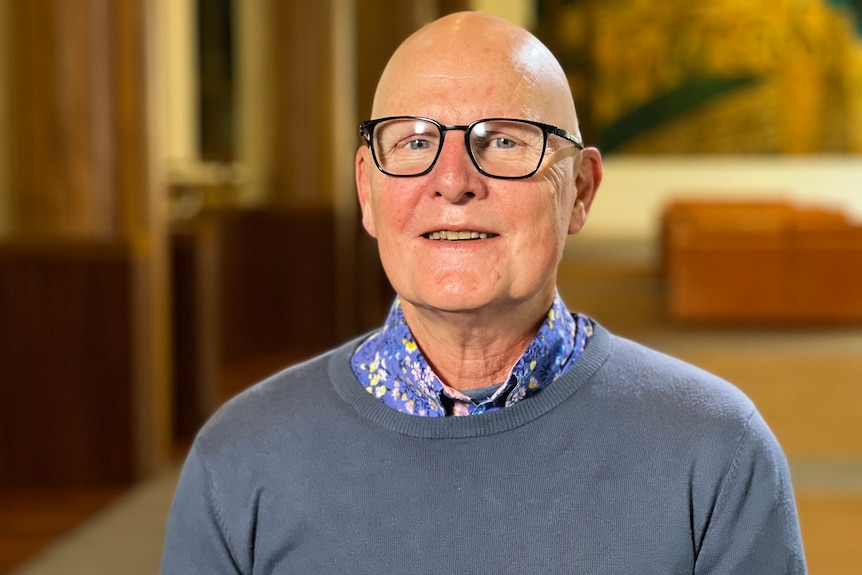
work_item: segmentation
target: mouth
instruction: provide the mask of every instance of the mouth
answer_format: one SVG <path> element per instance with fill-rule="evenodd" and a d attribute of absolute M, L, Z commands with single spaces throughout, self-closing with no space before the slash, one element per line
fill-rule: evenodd
<path fill-rule="evenodd" d="M 464 230 L 454 231 L 456 230 L 440 230 L 421 235 L 426 239 L 440 241 L 470 241 L 487 239 L 497 237 L 497 234 L 484 232 Z"/>

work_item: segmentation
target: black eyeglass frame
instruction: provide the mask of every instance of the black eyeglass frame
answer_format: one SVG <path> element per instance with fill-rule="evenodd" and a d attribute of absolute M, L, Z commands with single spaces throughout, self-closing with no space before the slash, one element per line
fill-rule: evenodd
<path fill-rule="evenodd" d="M 474 121 L 467 125 L 446 125 L 430 118 L 418 116 L 390 116 L 360 122 L 359 131 L 360 136 L 371 151 L 376 166 L 380 172 L 392 177 L 417 177 L 425 175 L 431 172 L 436 164 L 442 149 L 447 131 L 456 130 L 464 131 L 464 141 L 469 156 L 476 169 L 485 176 L 498 179 L 515 180 L 530 178 L 539 170 L 547 150 L 548 136 L 552 134 L 572 142 L 580 151 L 586 147 L 579 138 L 567 130 L 545 123 L 530 120 L 515 118 L 485 118 Z M 532 125 L 543 130 L 543 144 L 541 153 L 536 167 L 527 174 L 519 176 L 501 176 L 488 173 L 479 164 L 473 152 L 469 137 L 471 132 L 476 125 L 491 121 L 501 121 L 520 122 Z M 413 174 L 394 174 L 383 169 L 377 157 L 375 147 L 372 142 L 374 128 L 379 124 L 390 120 L 416 120 L 428 122 L 436 126 L 440 133 L 440 143 L 435 156 L 428 168 L 421 172 Z"/>

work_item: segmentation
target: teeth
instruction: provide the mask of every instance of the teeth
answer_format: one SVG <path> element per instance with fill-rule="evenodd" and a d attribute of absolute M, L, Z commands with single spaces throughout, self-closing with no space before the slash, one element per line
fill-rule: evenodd
<path fill-rule="evenodd" d="M 427 234 L 428 239 L 437 240 L 454 241 L 465 240 L 486 239 L 489 237 L 493 237 L 496 235 L 483 232 L 471 231 L 461 230 L 463 231 L 441 230 Z"/>

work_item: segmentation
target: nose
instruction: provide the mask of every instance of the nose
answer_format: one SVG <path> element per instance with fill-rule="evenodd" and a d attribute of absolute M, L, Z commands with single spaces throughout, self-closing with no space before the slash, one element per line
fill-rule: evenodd
<path fill-rule="evenodd" d="M 434 167 L 430 174 L 433 178 L 432 189 L 436 196 L 440 196 L 453 203 L 460 203 L 468 199 L 485 194 L 484 179 L 475 166 L 470 158 L 464 137 L 458 132 L 450 132 L 445 139 Z"/>

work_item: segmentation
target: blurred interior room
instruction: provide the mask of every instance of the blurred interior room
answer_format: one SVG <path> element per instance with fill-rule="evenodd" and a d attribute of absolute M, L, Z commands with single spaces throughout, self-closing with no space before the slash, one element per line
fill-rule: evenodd
<path fill-rule="evenodd" d="M 791 461 L 809 570 L 820 575 L 862 573 L 858 542 L 862 537 L 862 2 L 855 0 L 670 2 L 570 0 L 0 0 L 0 574 L 157 573 L 164 522 L 183 453 L 202 423 L 222 402 L 266 375 L 378 326 L 393 296 L 358 217 L 353 173 L 358 123 L 368 116 L 377 78 L 393 48 L 420 25 L 446 13 L 472 8 L 496 13 L 527 26 L 558 55 L 571 80 L 585 141 L 603 151 L 606 176 L 584 231 L 569 240 L 558 286 L 567 304 L 625 335 L 704 367 L 734 382 L 757 403 Z"/>

